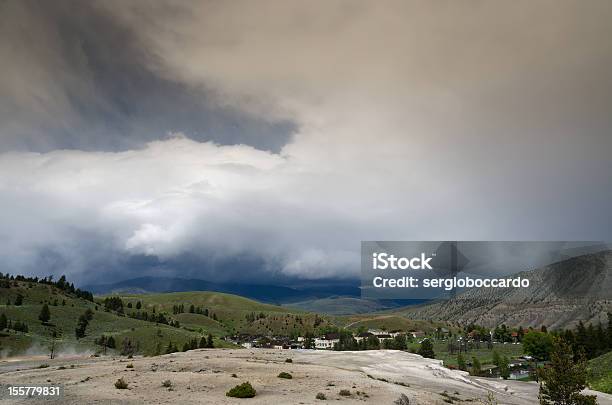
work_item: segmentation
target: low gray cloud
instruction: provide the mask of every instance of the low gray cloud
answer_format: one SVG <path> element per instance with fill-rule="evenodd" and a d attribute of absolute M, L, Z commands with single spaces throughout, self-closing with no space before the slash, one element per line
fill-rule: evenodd
<path fill-rule="evenodd" d="M 111 2 L 74 3 L 61 1 L 52 3 L 2 2 L 0 54 L 5 62 L 0 80 L 0 208 L 2 269 L 27 272 L 64 271 L 84 280 L 99 277 L 100 271 L 125 276 L 157 271 L 206 277 L 244 275 L 251 277 L 354 277 L 358 271 L 360 240 L 489 240 L 610 240 L 612 120 L 612 51 L 610 2 L 353 2 Z"/>
<path fill-rule="evenodd" d="M 31 150 L 44 152 L 57 149 L 102 150 L 123 150 L 140 147 L 152 140 L 165 138 L 169 133 L 180 131 L 192 139 L 228 144 L 246 143 L 262 149 L 278 151 L 290 139 L 293 128 L 291 122 L 253 115 L 219 102 L 205 85 L 194 86 L 159 74 L 155 67 L 156 55 L 142 41 L 139 32 L 103 8 L 101 2 L 62 1 L 58 2 L 39 2 L 26 0 L 2 2 L 0 6 L 0 58 L 3 62 L 0 84 L 0 150 Z"/>

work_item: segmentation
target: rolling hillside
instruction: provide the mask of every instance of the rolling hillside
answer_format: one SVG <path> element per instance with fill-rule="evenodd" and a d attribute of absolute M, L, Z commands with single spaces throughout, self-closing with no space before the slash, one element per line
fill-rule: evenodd
<path fill-rule="evenodd" d="M 201 292 L 197 291 L 160 294 L 130 295 L 121 295 L 122 300 L 135 306 L 138 301 L 142 302 L 143 309 L 161 311 L 172 314 L 174 306 L 183 305 L 184 312 L 172 316 L 186 326 L 192 328 L 204 327 L 222 334 L 238 333 L 259 334 L 288 335 L 299 333 L 312 332 L 318 327 L 332 324 L 332 319 L 303 311 L 298 309 L 294 309 L 262 303 L 246 298 L 229 294 L 214 292 Z M 209 311 L 209 316 L 188 312 L 191 305 Z M 250 319 L 253 314 L 255 319 Z M 212 319 L 213 315 L 217 320 Z"/>
<path fill-rule="evenodd" d="M 519 273 L 522 277 L 530 278 L 531 283 L 529 288 L 490 289 L 485 288 L 468 290 L 449 300 L 399 310 L 396 314 L 413 319 L 423 319 L 445 321 L 466 324 L 471 322 L 491 327 L 504 323 L 509 326 L 538 327 L 544 324 L 550 328 L 562 328 L 573 327 L 581 319 L 584 323 L 605 321 L 607 312 L 612 311 L 612 250 L 575 257 L 531 271 Z"/>
<path fill-rule="evenodd" d="M 0 349 L 4 355 L 15 355 L 27 351 L 31 353 L 47 353 L 53 340 L 52 335 L 56 333 L 55 345 L 58 351 L 83 352 L 93 352 L 102 348 L 93 342 L 104 334 L 113 337 L 118 347 L 126 337 L 138 346 L 143 353 L 152 354 L 161 347 L 165 348 L 170 341 L 180 346 L 191 340 L 209 333 L 219 337 L 225 333 L 224 328 L 205 322 L 192 329 L 178 328 L 119 315 L 113 312 L 106 312 L 97 299 L 95 303 L 75 296 L 54 286 L 33 282 L 11 281 L 10 288 L 0 287 L 0 315 L 4 314 L 9 322 L 13 325 L 16 321 L 27 324 L 28 332 L 6 329 L 0 332 Z M 85 337 L 77 340 L 75 330 L 79 318 L 89 308 L 94 314 L 85 331 Z M 48 305 L 51 314 L 49 322 L 43 324 L 38 318 L 44 304 Z M 23 297 L 21 305 L 15 305 L 18 296 Z M 225 343 L 216 339 L 217 345 Z"/>
<path fill-rule="evenodd" d="M 164 351 L 171 342 L 179 348 L 194 339 L 200 340 L 202 336 L 213 335 L 216 347 L 229 346 L 221 337 L 236 333 L 292 336 L 315 331 L 319 328 L 341 324 L 341 319 L 263 303 L 235 295 L 215 292 L 181 292 L 160 294 L 97 296 L 93 302 L 49 283 L 2 279 L 0 286 L 0 316 L 6 317 L 7 325 L 0 332 L 0 354 L 12 356 L 23 353 L 48 353 L 52 345 L 60 352 L 86 352 L 94 353 L 103 349 L 95 342 L 102 336 L 113 336 L 118 351 L 126 338 L 144 354 L 157 354 Z M 88 309 L 93 314 L 85 329 L 85 336 L 77 339 L 75 331 L 80 318 Z M 105 298 L 121 299 L 121 308 L 105 307 Z M 38 318 L 44 305 L 49 306 L 50 320 L 44 323 Z M 20 328 L 23 323 L 27 326 L 26 332 Z M 158 320 L 161 315 L 165 320 Z"/>
<path fill-rule="evenodd" d="M 289 286 L 266 284 L 218 283 L 205 280 L 147 276 L 124 280 L 109 284 L 97 284 L 84 286 L 85 289 L 98 295 L 117 294 L 136 294 L 203 291 L 227 293 L 249 298 L 259 301 L 278 305 L 301 301 L 312 300 L 334 296 L 360 297 L 359 280 L 345 280 L 341 282 L 334 280 L 322 280 L 305 285 Z"/>

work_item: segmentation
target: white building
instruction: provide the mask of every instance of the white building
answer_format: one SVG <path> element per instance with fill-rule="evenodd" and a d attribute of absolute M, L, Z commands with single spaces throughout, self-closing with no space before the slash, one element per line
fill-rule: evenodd
<path fill-rule="evenodd" d="M 339 335 L 335 334 L 328 334 L 321 337 L 315 338 L 315 342 L 314 340 L 316 350 L 317 349 L 333 349 L 335 344 L 340 342 L 339 341 Z"/>

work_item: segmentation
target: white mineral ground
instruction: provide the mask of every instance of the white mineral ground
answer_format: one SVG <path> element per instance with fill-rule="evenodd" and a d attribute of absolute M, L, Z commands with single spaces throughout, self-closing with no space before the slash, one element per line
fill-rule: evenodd
<path fill-rule="evenodd" d="M 66 395 L 61 400 L 44 402 L 75 404 L 111 403 L 238 404 L 321 404 L 326 402 L 314 398 L 320 392 L 335 403 L 359 403 L 392 404 L 402 393 L 408 396 L 411 404 L 447 404 L 441 394 L 445 391 L 458 403 L 468 402 L 477 404 L 492 391 L 499 404 L 537 404 L 538 385 L 534 383 L 470 377 L 465 373 L 444 368 L 438 361 L 399 351 L 330 352 L 326 351 L 250 349 L 203 349 L 155 357 L 135 357 L 131 359 L 116 357 L 91 358 L 74 356 L 50 360 L 39 357 L 0 362 L 0 383 L 17 385 L 40 384 L 62 384 Z M 249 399 L 226 398 L 225 393 L 234 386 L 248 380 L 257 391 L 256 397 Z M 589 391 L 597 395 L 600 404 L 612 404 L 612 395 Z M 115 389 L 114 382 L 121 377 L 129 384 L 129 389 Z M 3 392 L 1 403 L 32 403 L 32 399 L 8 400 Z M 283 379 L 276 377 L 282 371 L 292 373 L 293 379 Z M 351 396 L 339 396 L 340 390 L 350 390 Z M 164 379 L 173 383 L 170 389 L 162 386 Z M 43 363 L 50 367 L 36 368 Z M 125 368 L 131 362 L 134 368 Z M 291 357 L 292 363 L 284 362 Z"/>

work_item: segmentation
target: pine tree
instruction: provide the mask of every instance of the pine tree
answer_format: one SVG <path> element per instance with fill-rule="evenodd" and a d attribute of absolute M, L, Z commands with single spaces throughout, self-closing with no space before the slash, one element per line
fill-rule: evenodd
<path fill-rule="evenodd" d="M 482 373 L 480 361 L 475 357 L 473 357 L 472 360 L 472 367 L 471 374 L 475 376 L 479 376 Z"/>
<path fill-rule="evenodd" d="M 596 341 L 595 340 L 596 351 L 595 356 L 599 356 L 603 354 L 607 351 L 607 338 L 606 333 L 601 322 L 600 321 L 595 331 Z"/>
<path fill-rule="evenodd" d="M 77 326 L 75 329 L 75 335 L 77 339 L 79 339 L 85 337 L 85 332 L 86 328 L 88 325 L 88 320 L 86 314 L 81 314 L 78 319 Z"/>
<path fill-rule="evenodd" d="M 23 303 L 23 299 L 24 297 L 20 294 L 18 294 L 14 302 L 14 305 L 17 306 L 21 306 Z"/>
<path fill-rule="evenodd" d="M 460 352 L 457 357 L 457 360 L 458 368 L 463 371 L 466 371 L 467 369 L 466 363 L 464 358 Z"/>
<path fill-rule="evenodd" d="M 501 358 L 497 351 L 493 351 L 493 359 L 492 361 L 495 366 L 500 367 Z"/>
<path fill-rule="evenodd" d="M 504 379 L 508 379 L 510 376 L 509 359 L 505 356 L 504 356 L 500 359 L 499 363 L 498 368 L 499 366 L 500 376 Z"/>
<path fill-rule="evenodd" d="M 166 354 L 168 354 L 173 353 L 178 351 L 175 345 L 170 341 L 166 349 Z"/>
<path fill-rule="evenodd" d="M 49 308 L 47 304 L 44 304 L 42 308 L 38 318 L 43 324 L 48 322 L 50 320 L 51 316 L 51 314 Z"/>
<path fill-rule="evenodd" d="M 212 335 L 210 334 L 209 333 L 207 340 L 207 347 L 210 348 L 214 348 L 214 344 Z"/>
<path fill-rule="evenodd" d="M 199 348 L 206 348 L 207 346 L 207 341 L 205 336 L 202 336 L 199 343 Z"/>
<path fill-rule="evenodd" d="M 607 329 L 607 336 L 608 350 L 612 350 L 612 312 L 608 312 L 607 315 L 608 322 Z"/>
<path fill-rule="evenodd" d="M 587 371 L 587 364 L 584 356 L 580 356 L 579 360 L 575 361 L 571 347 L 563 340 L 558 338 L 554 340 L 553 349 L 549 366 L 544 368 L 539 371 L 540 388 L 539 392 L 540 404 L 545 405 L 559 404 L 570 405 L 597 404 L 596 397 L 581 394 L 581 391 L 586 387 Z"/>
<path fill-rule="evenodd" d="M 418 354 L 426 358 L 435 358 L 435 354 L 433 348 L 433 344 L 430 339 L 424 339 L 422 342 L 418 352 Z"/>

